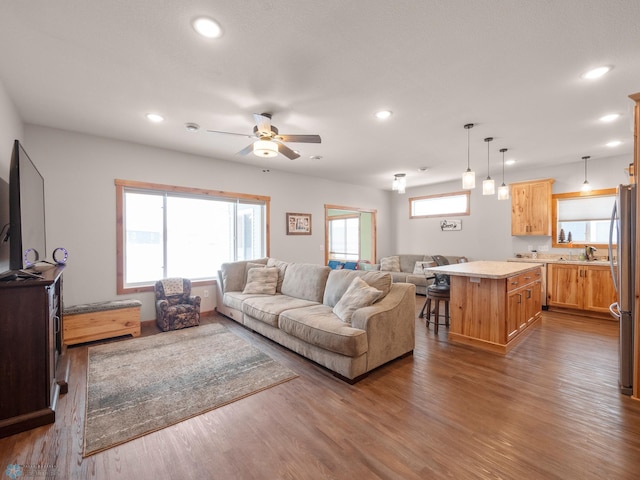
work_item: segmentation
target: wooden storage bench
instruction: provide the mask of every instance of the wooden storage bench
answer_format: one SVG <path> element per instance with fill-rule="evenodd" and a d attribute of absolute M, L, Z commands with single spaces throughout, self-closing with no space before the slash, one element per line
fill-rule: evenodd
<path fill-rule="evenodd" d="M 139 300 L 117 300 L 65 307 L 63 313 L 63 341 L 65 345 L 71 345 L 121 336 L 130 334 L 136 338 L 140 335 L 140 308 L 142 304 Z"/>

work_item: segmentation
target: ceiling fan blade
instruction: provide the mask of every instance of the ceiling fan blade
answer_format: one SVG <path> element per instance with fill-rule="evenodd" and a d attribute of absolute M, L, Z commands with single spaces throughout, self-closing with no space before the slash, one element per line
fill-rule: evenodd
<path fill-rule="evenodd" d="M 291 160 L 293 160 L 300 157 L 300 155 L 282 143 L 277 141 L 274 142 L 277 143 L 279 152 Z"/>
<path fill-rule="evenodd" d="M 207 132 L 212 133 L 220 134 L 231 135 L 241 136 L 249 138 L 253 138 L 256 136 L 251 134 L 246 134 L 229 132 L 217 131 L 211 130 L 207 130 Z"/>
<path fill-rule="evenodd" d="M 277 135 L 278 140 L 285 142 L 302 143 L 321 143 L 321 137 L 318 135 L 281 135 Z"/>
<path fill-rule="evenodd" d="M 239 155 L 243 155 L 243 156 L 253 152 L 253 142 L 246 147 L 237 153 Z"/>
<path fill-rule="evenodd" d="M 272 132 L 271 125 L 271 115 L 264 113 L 262 114 L 254 114 L 254 118 L 256 122 L 257 132 L 268 135 Z"/>

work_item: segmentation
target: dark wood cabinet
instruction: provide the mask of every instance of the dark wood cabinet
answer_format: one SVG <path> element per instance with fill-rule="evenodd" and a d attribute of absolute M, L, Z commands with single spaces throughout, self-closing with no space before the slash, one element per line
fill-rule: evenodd
<path fill-rule="evenodd" d="M 49 267 L 42 274 L 42 278 L 21 279 L 0 282 L 0 438 L 19 432 L 54 422 L 57 399 L 60 393 L 66 393 L 67 384 L 64 348 L 62 341 L 62 272 L 64 267 Z M 56 371 L 63 372 L 56 376 Z"/>

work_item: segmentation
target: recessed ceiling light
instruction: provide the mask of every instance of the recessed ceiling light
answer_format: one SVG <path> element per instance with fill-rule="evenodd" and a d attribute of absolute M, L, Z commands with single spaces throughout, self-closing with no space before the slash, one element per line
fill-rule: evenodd
<path fill-rule="evenodd" d="M 222 35 L 222 30 L 220 26 L 216 21 L 211 18 L 207 17 L 199 17 L 194 20 L 192 24 L 194 29 L 201 35 L 207 38 L 220 38 Z"/>
<path fill-rule="evenodd" d="M 198 131 L 200 128 L 200 127 L 197 123 L 193 123 L 189 122 L 191 123 L 185 123 L 185 127 L 187 131 L 192 132 Z"/>
<path fill-rule="evenodd" d="M 164 117 L 158 114 L 154 113 L 148 113 L 147 115 L 146 113 L 146 118 L 150 121 L 154 123 L 159 123 L 163 121 L 164 121 Z"/>
<path fill-rule="evenodd" d="M 512 165 L 516 163 L 516 160 L 512 159 L 510 159 L 505 161 L 505 165 Z"/>
<path fill-rule="evenodd" d="M 601 77 L 610 71 L 612 67 L 608 66 L 601 66 L 588 71 L 581 75 L 582 78 L 587 79 L 596 79 Z"/>
<path fill-rule="evenodd" d="M 613 114 L 608 114 L 604 116 L 600 117 L 600 121 L 605 122 L 611 122 L 619 118 L 620 115 L 615 113 Z"/>
<path fill-rule="evenodd" d="M 418 171 L 423 172 L 423 173 L 428 171 L 429 169 L 429 167 L 425 166 L 421 167 L 419 167 Z"/>
<path fill-rule="evenodd" d="M 614 140 L 609 142 L 605 145 L 608 147 L 616 147 L 622 144 L 622 142 L 618 140 Z"/>
<path fill-rule="evenodd" d="M 312 160 L 319 160 L 323 158 L 322 156 L 318 155 L 315 155 L 308 157 Z"/>
<path fill-rule="evenodd" d="M 388 119 L 392 114 L 393 112 L 389 110 L 383 110 L 376 112 L 375 116 L 379 119 L 384 120 L 384 119 Z"/>

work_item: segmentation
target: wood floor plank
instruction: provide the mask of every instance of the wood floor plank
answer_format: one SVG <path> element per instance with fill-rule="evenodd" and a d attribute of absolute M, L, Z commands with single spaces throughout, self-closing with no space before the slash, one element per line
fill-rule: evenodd
<path fill-rule="evenodd" d="M 490 479 L 637 479 L 640 474 L 640 403 L 620 394 L 617 386 L 618 364 L 617 354 L 618 328 L 617 323 L 545 311 L 541 322 L 521 345 L 505 356 L 448 343 L 444 326 L 436 336 L 416 315 L 417 340 L 414 354 L 378 369 L 353 387 L 339 380 L 324 369 L 215 313 L 202 321 L 219 322 L 300 375 L 296 379 L 157 432 L 87 458 L 82 458 L 83 424 L 85 416 L 87 345 L 69 348 L 71 374 L 68 393 L 59 399 L 56 423 L 0 440 L 0 470 L 10 464 L 51 466 L 55 478 L 74 479 L 296 479 Z M 159 334 L 153 325 L 144 325 L 142 335 Z M 416 296 L 416 313 L 421 309 L 424 297 Z"/>

